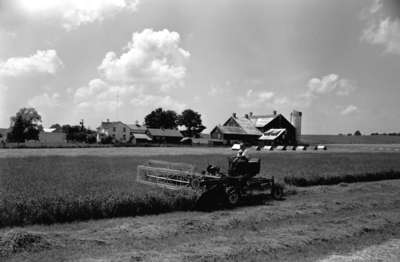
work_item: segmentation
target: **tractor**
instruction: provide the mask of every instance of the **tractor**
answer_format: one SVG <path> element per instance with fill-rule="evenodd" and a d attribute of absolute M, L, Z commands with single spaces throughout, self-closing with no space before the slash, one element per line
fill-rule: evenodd
<path fill-rule="evenodd" d="M 244 199 L 255 195 L 268 194 L 273 198 L 279 200 L 283 198 L 283 186 L 275 182 L 274 177 L 268 178 L 259 174 L 260 172 L 260 159 L 254 158 L 249 160 L 241 157 L 233 157 L 228 159 L 229 167 L 226 173 L 222 172 L 220 168 L 216 166 L 210 165 L 203 171 L 199 173 L 195 171 L 195 166 L 184 163 L 178 163 L 154 160 L 150 160 L 144 165 L 137 166 L 137 182 L 150 185 L 166 188 L 172 190 L 179 190 L 184 188 L 194 190 L 200 194 L 197 205 L 199 209 L 207 209 L 209 205 L 221 204 L 226 205 L 231 207 L 236 206 Z"/>

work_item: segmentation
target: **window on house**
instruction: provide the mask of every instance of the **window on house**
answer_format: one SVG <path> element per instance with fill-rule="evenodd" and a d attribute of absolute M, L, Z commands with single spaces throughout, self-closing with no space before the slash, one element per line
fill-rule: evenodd
<path fill-rule="evenodd" d="M 113 127 L 113 132 L 116 132 L 116 127 Z"/>
<path fill-rule="evenodd" d="M 126 140 L 126 136 L 127 135 L 123 134 L 123 140 Z"/>
<path fill-rule="evenodd" d="M 123 128 L 123 132 L 126 132 L 126 128 L 124 126 Z"/>

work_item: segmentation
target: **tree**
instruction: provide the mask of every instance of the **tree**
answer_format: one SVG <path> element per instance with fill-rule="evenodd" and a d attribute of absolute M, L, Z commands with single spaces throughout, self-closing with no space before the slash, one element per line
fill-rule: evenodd
<path fill-rule="evenodd" d="M 164 110 L 161 108 L 157 108 L 145 117 L 145 125 L 149 128 L 157 128 L 172 129 L 177 127 L 177 115 L 175 111 L 169 110 Z"/>
<path fill-rule="evenodd" d="M 23 142 L 26 140 L 38 140 L 39 133 L 42 129 L 41 122 L 41 117 L 37 111 L 33 108 L 22 108 L 17 112 L 15 116 L 11 117 L 11 131 L 8 135 L 7 140 L 11 142 Z"/>
<path fill-rule="evenodd" d="M 64 125 L 61 127 L 62 133 L 63 131 L 66 135 L 66 139 L 69 141 L 80 142 L 91 143 L 95 143 L 96 141 L 96 132 L 92 130 L 88 129 L 82 125 L 82 121 L 79 125 L 72 125 L 74 126 L 68 125 Z"/>
<path fill-rule="evenodd" d="M 178 125 L 186 126 L 186 130 L 184 131 L 186 136 L 193 137 L 193 136 L 198 137 L 201 132 L 206 128 L 202 125 L 201 114 L 198 113 L 191 109 L 187 109 L 182 112 L 182 114 L 178 116 L 178 120 L 177 121 Z"/>
<path fill-rule="evenodd" d="M 355 130 L 354 136 L 361 136 L 361 133 L 358 129 L 356 132 Z"/>
<path fill-rule="evenodd" d="M 52 125 L 51 124 L 50 128 L 53 128 L 58 132 L 62 131 L 62 128 L 60 124 L 57 123 Z"/>

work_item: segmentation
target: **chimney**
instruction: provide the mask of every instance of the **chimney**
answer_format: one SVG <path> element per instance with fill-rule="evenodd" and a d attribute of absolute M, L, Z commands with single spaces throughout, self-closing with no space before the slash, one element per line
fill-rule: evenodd
<path fill-rule="evenodd" d="M 249 117 L 251 118 L 253 116 L 253 112 L 249 112 Z"/>
<path fill-rule="evenodd" d="M 247 119 L 249 119 L 249 116 L 250 115 L 246 114 L 243 116 Z"/>
<path fill-rule="evenodd" d="M 277 115 L 277 111 L 275 110 L 273 110 L 273 115 Z"/>
<path fill-rule="evenodd" d="M 232 117 L 235 118 L 237 117 L 235 111 L 233 114 L 232 112 Z"/>
<path fill-rule="evenodd" d="M 110 121 L 109 117 L 108 119 L 107 117 L 106 122 L 109 123 Z"/>

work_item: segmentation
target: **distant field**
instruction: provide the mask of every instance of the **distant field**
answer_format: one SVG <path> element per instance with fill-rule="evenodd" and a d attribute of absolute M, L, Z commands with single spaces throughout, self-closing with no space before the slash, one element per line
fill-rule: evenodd
<path fill-rule="evenodd" d="M 204 168 L 210 163 L 227 168 L 227 156 L 233 153 L 223 148 L 220 154 L 162 155 L 128 156 L 118 155 L 69 157 L 71 156 L 4 157 L 0 158 L 0 226 L 35 223 L 48 223 L 107 217 L 133 215 L 162 212 L 178 209 L 187 209 L 191 207 L 193 196 L 189 194 L 178 195 L 147 186 L 139 185 L 135 182 L 137 165 L 153 158 L 162 160 L 191 163 L 197 166 L 199 170 Z M 285 176 L 311 177 L 316 176 L 332 176 L 378 172 L 393 170 L 400 171 L 400 153 L 333 153 L 328 151 L 320 153 L 257 153 L 253 155 L 262 158 L 262 174 L 275 177 L 282 182 Z"/>
<path fill-rule="evenodd" d="M 342 135 L 344 136 L 334 135 L 301 135 L 301 142 L 306 143 L 313 145 L 318 144 L 400 144 L 400 136 L 386 136 L 382 135 L 374 136 L 350 136 Z"/>
<path fill-rule="evenodd" d="M 215 154 L 228 156 L 235 153 L 228 147 L 189 147 L 120 147 L 98 148 L 51 148 L 29 149 L 25 148 L 13 149 L 0 149 L 0 158 L 19 157 L 33 157 L 70 156 L 91 156 L 114 157 L 118 156 L 141 157 L 161 156 L 194 155 L 211 155 Z M 345 153 L 349 152 L 353 153 L 376 152 L 389 152 L 400 153 L 400 144 L 332 144 L 322 143 L 328 145 L 328 151 L 317 151 L 313 150 L 313 147 L 309 147 L 306 152 L 319 154 L 330 153 Z M 276 150 L 272 151 L 260 151 L 267 155 L 278 153 L 291 154 L 303 154 L 305 151 L 288 151 L 282 152 Z"/>

